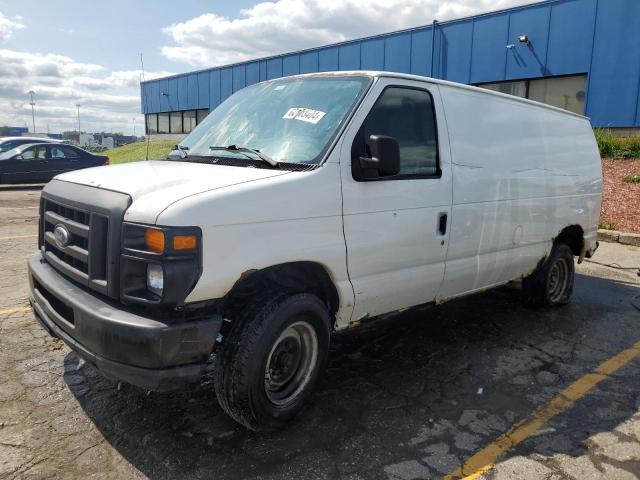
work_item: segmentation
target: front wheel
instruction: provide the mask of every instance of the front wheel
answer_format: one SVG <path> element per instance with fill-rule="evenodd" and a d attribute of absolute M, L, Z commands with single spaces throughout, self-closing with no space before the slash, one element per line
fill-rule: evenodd
<path fill-rule="evenodd" d="M 573 290 L 574 280 L 574 256 L 572 250 L 565 244 L 559 244 L 554 246 L 549 256 L 543 264 L 532 274 L 523 280 L 523 293 L 526 302 L 534 305 L 552 307 L 564 305 L 570 302 Z"/>
<path fill-rule="evenodd" d="M 298 413 L 319 379 L 326 362 L 330 339 L 330 321 L 327 307 L 315 295 L 304 293 L 269 292 L 257 298 L 238 315 L 215 355 L 214 368 L 215 388 L 218 401 L 227 414 L 246 427 L 255 431 L 273 431 L 280 428 Z"/>

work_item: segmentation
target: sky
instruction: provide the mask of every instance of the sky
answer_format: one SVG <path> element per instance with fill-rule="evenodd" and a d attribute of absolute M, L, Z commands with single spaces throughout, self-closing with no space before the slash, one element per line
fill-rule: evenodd
<path fill-rule="evenodd" d="M 0 125 L 33 127 L 29 91 L 34 91 L 36 130 L 42 133 L 77 129 L 79 103 L 81 131 L 99 131 L 143 134 L 143 118 L 140 112 L 140 55 L 143 55 L 146 79 L 247 60 L 431 23 L 434 18 L 441 21 L 528 3 L 533 0 L 277 0 L 266 2 L 251 0 L 111 0 L 107 2 L 92 0 L 0 0 Z"/>

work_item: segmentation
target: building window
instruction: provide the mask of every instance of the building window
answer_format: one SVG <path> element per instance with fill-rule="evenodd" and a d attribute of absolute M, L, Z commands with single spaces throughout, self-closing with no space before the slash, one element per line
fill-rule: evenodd
<path fill-rule="evenodd" d="M 157 132 L 161 134 L 164 133 L 170 133 L 169 124 L 169 113 L 161 113 L 159 114 L 158 115 L 158 128 Z"/>
<path fill-rule="evenodd" d="M 148 114 L 146 117 L 146 130 L 147 134 L 154 134 L 158 132 L 158 115 L 156 114 Z"/>
<path fill-rule="evenodd" d="M 520 81 L 483 84 L 477 85 L 480 87 L 540 102 L 580 114 L 584 114 L 584 109 L 586 96 L 585 92 L 586 88 L 587 75 L 577 75 L 573 76 L 535 79 Z"/>
<path fill-rule="evenodd" d="M 518 81 L 514 82 L 508 82 L 494 83 L 479 85 L 483 88 L 506 94 L 520 97 L 525 98 L 527 97 L 527 81 Z"/>
<path fill-rule="evenodd" d="M 209 112 L 208 108 L 207 109 L 193 110 L 148 114 L 145 117 L 147 134 L 165 134 L 169 133 L 174 134 L 189 133 L 199 124 L 205 119 Z"/>
<path fill-rule="evenodd" d="M 189 133 L 195 128 L 196 124 L 196 110 L 183 111 L 183 125 L 184 133 Z"/>
<path fill-rule="evenodd" d="M 201 110 L 197 110 L 197 124 L 199 125 L 207 116 L 209 112 L 209 110 L 207 109 L 199 109 Z"/>
<path fill-rule="evenodd" d="M 528 98 L 537 101 L 551 105 L 579 114 L 583 114 L 585 103 L 586 75 L 556 78 L 549 78 L 530 81 Z"/>
<path fill-rule="evenodd" d="M 182 116 L 182 112 L 170 112 L 170 133 L 183 133 Z"/>

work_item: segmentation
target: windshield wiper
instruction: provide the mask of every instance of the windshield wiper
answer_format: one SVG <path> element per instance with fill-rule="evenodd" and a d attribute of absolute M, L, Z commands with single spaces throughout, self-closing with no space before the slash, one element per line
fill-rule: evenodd
<path fill-rule="evenodd" d="M 188 154 L 187 152 L 189 149 L 189 147 L 184 147 L 179 144 L 178 144 L 176 145 L 175 146 L 175 150 L 178 150 L 181 158 L 184 159 L 188 158 Z"/>
<path fill-rule="evenodd" d="M 253 160 L 254 158 L 247 154 L 249 153 L 253 154 L 261 160 L 267 163 L 273 167 L 277 167 L 279 164 L 279 162 L 271 158 L 265 154 L 260 152 L 259 150 L 241 146 L 234 145 L 230 145 L 225 147 L 221 146 L 209 146 L 210 150 L 220 150 L 236 152 L 243 154 L 248 158 Z"/>

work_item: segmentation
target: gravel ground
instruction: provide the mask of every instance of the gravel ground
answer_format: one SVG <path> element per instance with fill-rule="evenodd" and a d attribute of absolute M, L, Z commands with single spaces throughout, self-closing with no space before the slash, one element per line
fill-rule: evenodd
<path fill-rule="evenodd" d="M 601 218 L 601 223 L 609 229 L 632 233 L 640 233 L 640 210 L 639 206 L 640 196 L 640 184 L 632 184 L 622 181 L 627 176 L 640 173 L 640 159 L 602 159 L 604 184 L 603 189 L 603 202 Z"/>
<path fill-rule="evenodd" d="M 175 479 L 179 478 L 228 480 L 251 479 L 407 480 L 440 478 L 491 443 L 511 426 L 527 418 L 578 379 L 590 374 L 601 364 L 640 340 L 640 314 L 630 302 L 640 291 L 637 274 L 586 263 L 578 267 L 573 303 L 558 310 L 524 308 L 518 288 L 504 288 L 373 322 L 363 328 L 334 336 L 327 374 L 301 415 L 286 429 L 269 437 L 248 432 L 226 417 L 216 403 L 209 376 L 185 391 L 152 394 L 107 380 L 63 344 L 45 333 L 25 306 L 27 302 L 26 256 L 35 250 L 36 221 L 31 208 L 37 204 L 37 191 L 0 189 L 0 375 L 0 479 Z M 502 457 L 494 469 L 483 476 L 489 480 L 546 478 L 559 480 L 636 479 L 640 474 L 640 360 L 635 358 Z M 640 265 L 640 248 L 603 243 L 594 260 Z"/>

